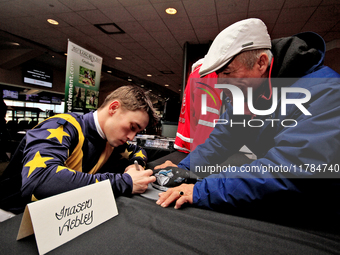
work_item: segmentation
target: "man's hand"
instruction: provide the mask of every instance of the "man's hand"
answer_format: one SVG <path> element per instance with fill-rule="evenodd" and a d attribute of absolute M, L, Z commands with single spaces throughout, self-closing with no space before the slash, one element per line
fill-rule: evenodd
<path fill-rule="evenodd" d="M 150 176 L 154 173 L 153 172 L 152 170 L 147 170 L 137 171 L 134 166 L 132 167 L 130 167 L 125 173 L 129 174 L 131 176 L 133 184 L 133 187 L 132 194 L 136 194 L 143 193 L 145 192 L 147 188 L 149 183 L 157 181 L 155 176 Z"/>
<path fill-rule="evenodd" d="M 166 161 L 166 162 L 160 165 L 154 167 L 155 170 L 165 168 L 169 166 L 177 167 L 177 165 L 176 165 L 169 160 Z"/>
<path fill-rule="evenodd" d="M 170 188 L 165 192 L 159 194 L 160 197 L 156 203 L 157 204 L 163 207 L 167 207 L 168 206 L 175 201 L 176 201 L 175 207 L 173 208 L 178 209 L 185 203 L 193 204 L 193 194 L 194 184 L 181 184 L 181 185 L 174 188 Z"/>

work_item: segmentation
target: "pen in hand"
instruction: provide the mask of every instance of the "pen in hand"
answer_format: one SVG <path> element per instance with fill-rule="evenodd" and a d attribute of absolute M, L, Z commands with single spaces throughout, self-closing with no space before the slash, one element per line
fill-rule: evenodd
<path fill-rule="evenodd" d="M 139 165 L 137 160 L 135 160 L 134 163 L 136 170 L 139 171 Z"/>

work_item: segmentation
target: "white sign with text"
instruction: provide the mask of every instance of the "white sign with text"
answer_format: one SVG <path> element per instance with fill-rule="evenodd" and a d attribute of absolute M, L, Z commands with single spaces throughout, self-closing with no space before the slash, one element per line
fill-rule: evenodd
<path fill-rule="evenodd" d="M 38 248 L 40 254 L 44 254 L 108 220 L 118 214 L 117 208 L 110 181 L 106 180 L 95 184 L 90 185 L 67 192 L 51 197 L 31 203 L 26 206 L 17 238 L 17 240 L 21 239 L 34 233 Z"/>

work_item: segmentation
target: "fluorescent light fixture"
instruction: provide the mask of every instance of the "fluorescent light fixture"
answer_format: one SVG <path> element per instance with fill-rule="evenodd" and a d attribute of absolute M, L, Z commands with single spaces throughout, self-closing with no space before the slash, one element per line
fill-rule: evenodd
<path fill-rule="evenodd" d="M 27 91 L 26 94 L 31 95 L 32 94 L 36 94 L 40 92 L 40 90 L 36 89 L 31 89 Z"/>
<path fill-rule="evenodd" d="M 96 27 L 106 34 L 123 34 L 125 33 L 119 26 L 114 23 L 106 23 L 104 24 L 94 24 L 95 28 Z"/>

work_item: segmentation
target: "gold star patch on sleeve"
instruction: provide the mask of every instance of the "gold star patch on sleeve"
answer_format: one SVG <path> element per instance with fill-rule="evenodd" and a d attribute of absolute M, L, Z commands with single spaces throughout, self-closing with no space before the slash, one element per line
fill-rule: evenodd
<path fill-rule="evenodd" d="M 38 200 L 32 193 L 31 200 L 33 202 L 38 201 Z"/>
<path fill-rule="evenodd" d="M 27 178 L 29 177 L 36 168 L 41 168 L 39 167 L 45 168 L 46 166 L 45 162 L 49 160 L 53 159 L 53 157 L 41 157 L 39 150 L 35 155 L 34 158 L 30 161 L 26 163 L 25 167 L 29 167 L 29 170 Z"/>
<path fill-rule="evenodd" d="M 126 148 L 125 151 L 122 153 L 120 153 L 121 156 L 126 159 L 129 159 L 129 157 L 132 152 L 133 151 L 128 151 Z"/>
<path fill-rule="evenodd" d="M 62 166 L 58 166 L 56 172 L 57 173 L 60 171 L 64 170 L 65 169 L 66 169 L 71 172 L 75 173 L 75 170 L 67 168 L 67 167 Z"/>
<path fill-rule="evenodd" d="M 138 152 L 134 154 L 136 157 L 141 157 L 143 159 L 147 157 L 143 154 L 142 150 L 139 150 Z"/>
<path fill-rule="evenodd" d="M 50 134 L 46 139 L 57 138 L 60 143 L 61 144 L 62 144 L 62 140 L 64 136 L 70 136 L 69 134 L 63 131 L 63 125 L 60 125 L 58 128 L 54 129 L 48 129 L 46 130 L 51 133 Z"/>

